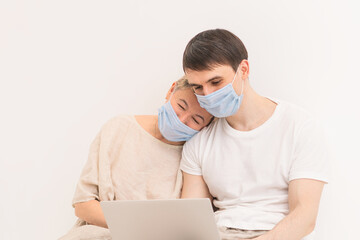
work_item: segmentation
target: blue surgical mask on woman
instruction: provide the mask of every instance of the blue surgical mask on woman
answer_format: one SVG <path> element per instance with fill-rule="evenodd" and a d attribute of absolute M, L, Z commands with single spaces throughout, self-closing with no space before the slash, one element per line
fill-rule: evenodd
<path fill-rule="evenodd" d="M 160 109 L 159 107 L 158 116 L 158 125 L 160 132 L 163 136 L 166 139 L 170 141 L 176 142 L 187 141 L 197 133 L 200 131 L 198 131 L 193 129 L 181 122 L 174 110 L 169 100 L 168 102 L 164 104 Z"/>
<path fill-rule="evenodd" d="M 243 80 L 242 83 L 242 91 L 239 97 L 233 87 L 233 82 L 235 81 L 238 71 L 237 70 L 235 75 L 233 81 L 224 87 L 210 94 L 206 95 L 199 95 L 195 94 L 201 107 L 206 109 L 209 113 L 218 118 L 227 117 L 235 114 L 239 110 L 243 97 Z"/>

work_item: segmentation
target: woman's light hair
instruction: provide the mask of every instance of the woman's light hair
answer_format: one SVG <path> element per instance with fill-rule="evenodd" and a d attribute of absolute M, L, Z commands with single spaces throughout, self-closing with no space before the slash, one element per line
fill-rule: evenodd
<path fill-rule="evenodd" d="M 184 74 L 184 76 L 180 78 L 180 79 L 175 82 L 175 85 L 174 92 L 178 90 L 192 89 L 192 87 L 189 83 L 187 79 Z M 211 124 L 211 123 L 215 118 L 213 115 L 212 117 L 208 124 L 207 125 L 207 126 Z"/>
<path fill-rule="evenodd" d="M 185 76 L 184 74 L 184 76 L 180 78 L 180 79 L 176 81 L 175 86 L 175 87 L 174 91 L 186 89 L 191 88 L 191 86 L 188 82 L 187 78 Z"/>

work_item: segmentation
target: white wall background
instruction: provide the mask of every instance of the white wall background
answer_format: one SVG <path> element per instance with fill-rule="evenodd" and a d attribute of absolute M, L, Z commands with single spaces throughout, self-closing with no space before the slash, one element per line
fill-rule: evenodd
<path fill-rule="evenodd" d="M 330 145 L 333 171 L 331 184 L 326 186 L 320 211 L 316 236 L 318 240 L 358 239 L 360 223 L 359 165 L 360 157 L 359 151 L 360 121 L 359 104 L 360 10 L 358 1 L 313 0 L 297 1 L 266 0 L 250 1 L 148 1 L 142 0 L 124 1 L 64 0 L 60 1 L 46 0 L 0 0 L 0 197 L 0 239 L 55 239 L 69 230 L 75 221 L 71 201 L 80 172 L 86 160 L 89 144 L 103 123 L 117 114 L 155 114 L 158 107 L 162 104 L 167 90 L 171 83 L 182 75 L 182 54 L 186 44 L 197 32 L 212 28 L 226 28 L 239 36 L 248 48 L 251 71 L 251 84 L 261 94 L 293 102 L 306 108 L 323 121 Z"/>

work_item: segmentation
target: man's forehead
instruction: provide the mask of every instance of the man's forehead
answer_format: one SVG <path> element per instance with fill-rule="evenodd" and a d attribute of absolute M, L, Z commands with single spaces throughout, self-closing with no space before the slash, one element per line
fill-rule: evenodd
<path fill-rule="evenodd" d="M 218 71 L 210 70 L 197 71 L 191 70 L 186 72 L 185 73 L 189 83 L 191 84 L 198 83 L 196 84 L 203 83 L 216 76 L 218 76 L 220 75 L 216 72 Z"/>
<path fill-rule="evenodd" d="M 212 79 L 217 78 L 222 78 L 232 73 L 233 69 L 229 66 L 220 66 L 216 67 L 212 68 L 214 69 L 198 71 L 189 69 L 185 70 L 185 74 L 190 84 L 202 84 Z"/>

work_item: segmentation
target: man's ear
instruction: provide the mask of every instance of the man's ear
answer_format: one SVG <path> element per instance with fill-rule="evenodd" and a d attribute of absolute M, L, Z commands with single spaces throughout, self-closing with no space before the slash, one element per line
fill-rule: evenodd
<path fill-rule="evenodd" d="M 171 86 L 166 95 L 165 99 L 168 101 L 169 100 L 171 95 L 174 91 L 176 84 L 176 82 L 174 82 Z"/>
<path fill-rule="evenodd" d="M 242 60 L 239 66 L 240 69 L 239 69 L 241 72 L 241 76 L 243 77 L 240 77 L 244 80 L 248 79 L 249 75 L 249 64 L 248 60 L 244 59 L 245 60 Z"/>

